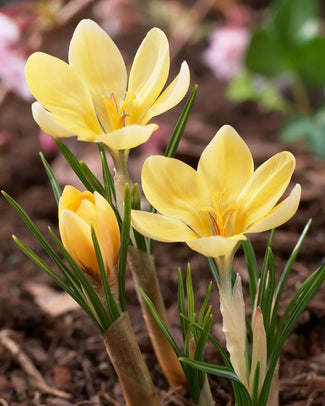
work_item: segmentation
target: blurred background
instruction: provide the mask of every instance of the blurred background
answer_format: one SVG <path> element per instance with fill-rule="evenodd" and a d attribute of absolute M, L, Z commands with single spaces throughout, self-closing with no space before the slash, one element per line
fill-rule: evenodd
<path fill-rule="evenodd" d="M 61 185 L 70 184 L 80 187 L 76 177 L 60 154 L 52 138 L 40 130 L 33 120 L 30 107 L 33 99 L 24 78 L 25 61 L 31 53 L 41 50 L 67 61 L 69 42 L 77 23 L 83 18 L 91 18 L 100 24 L 117 44 L 129 69 L 137 49 L 148 30 L 155 25 L 163 29 L 170 41 L 171 78 L 176 75 L 183 60 L 188 62 L 191 72 L 191 90 L 196 83 L 199 91 L 176 156 L 195 167 L 203 149 L 223 124 L 233 125 L 250 147 L 257 165 L 281 150 L 288 149 L 296 155 L 297 165 L 293 183 L 301 182 L 303 193 L 299 211 L 293 219 L 277 231 L 274 243 L 275 260 L 280 273 L 308 219 L 313 218 L 312 226 L 291 276 L 283 301 L 287 302 L 304 279 L 323 262 L 325 253 L 325 31 L 324 0 L 99 0 L 47 0 L 41 1 L 0 1 L 0 187 L 17 200 L 46 235 L 48 225 L 57 230 L 57 207 L 39 156 L 40 150 L 49 161 Z M 91 323 L 61 291 L 18 250 L 11 238 L 14 233 L 47 262 L 46 256 L 13 209 L 0 198 L 0 404 L 5 406 L 49 405 L 64 406 L 92 404 L 123 405 L 117 381 L 103 349 L 101 340 Z M 307 308 L 302 319 L 284 349 L 280 372 L 282 405 L 325 405 L 325 343 L 325 288 L 322 288 Z M 191 262 L 198 304 L 204 296 L 210 279 L 206 261 L 181 244 L 167 245 L 155 244 L 159 277 L 175 336 L 179 339 L 176 299 L 178 266 L 185 270 L 187 262 Z M 154 375 L 154 380 L 166 405 L 186 405 L 186 395 L 169 392 L 153 356 L 150 343 L 144 332 L 131 280 L 128 276 L 127 283 L 130 310 L 138 340 Z M 184 100 L 180 105 L 158 118 L 159 129 L 148 142 L 131 152 L 130 171 L 133 179 L 139 180 L 142 162 L 147 155 L 163 153 L 184 104 Z M 71 139 L 65 141 L 78 158 L 86 162 L 97 175 L 101 176 L 97 147 Z M 231 391 L 227 382 L 214 378 L 212 386 L 217 405 L 232 405 Z M 251 237 L 259 260 L 263 259 L 268 233 Z M 244 260 L 240 251 L 234 265 L 247 283 Z M 216 313 L 213 333 L 220 341 L 224 341 Z M 206 357 L 211 363 L 221 362 L 217 355 L 208 351 Z M 218 300 L 214 292 L 212 302 Z"/>

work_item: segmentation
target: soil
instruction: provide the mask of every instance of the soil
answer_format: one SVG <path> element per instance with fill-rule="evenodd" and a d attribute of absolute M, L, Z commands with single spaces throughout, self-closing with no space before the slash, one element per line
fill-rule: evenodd
<path fill-rule="evenodd" d="M 83 311 L 75 307 L 47 276 L 32 263 L 14 244 L 10 235 L 15 234 L 47 262 L 47 257 L 14 210 L 1 198 L 0 258 L 1 270 L 0 297 L 0 404 L 14 406 L 124 405 L 123 399 L 117 379 L 105 351 L 101 337 Z M 261 112 L 252 104 L 233 105 L 223 97 L 224 86 L 215 79 L 210 71 L 202 66 L 200 56 L 206 43 L 186 44 L 172 61 L 172 76 L 182 60 L 187 59 L 191 65 L 192 85 L 196 83 L 200 86 L 191 117 L 186 128 L 178 157 L 195 166 L 201 152 L 220 126 L 227 123 L 235 127 L 251 149 L 257 166 L 280 150 L 288 149 L 296 156 L 297 164 L 291 187 L 297 182 L 302 185 L 302 197 L 300 207 L 295 217 L 277 230 L 274 243 L 274 252 L 278 277 L 308 219 L 312 217 L 312 224 L 299 256 L 294 265 L 282 298 L 281 311 L 304 280 L 323 263 L 325 252 L 325 161 L 308 154 L 306 145 L 283 146 L 278 137 L 283 117 Z M 0 128 L 11 133 L 0 142 L 0 186 L 21 204 L 45 235 L 49 225 L 57 232 L 57 207 L 39 157 L 40 146 L 37 127 L 30 114 L 30 105 L 8 92 L 0 107 Z M 280 362 L 280 404 L 284 406 L 325 406 L 325 285 L 322 286 L 307 307 L 284 346 Z M 183 244 L 167 244 L 155 243 L 155 256 L 159 278 L 173 332 L 178 342 L 180 338 L 179 320 L 177 312 L 177 270 L 180 266 L 185 273 L 187 263 L 191 262 L 197 306 L 201 303 L 211 278 L 205 259 L 190 250 Z M 187 395 L 170 390 L 158 366 L 146 332 L 134 291 L 131 277 L 128 271 L 126 285 L 129 311 L 138 342 L 150 370 L 163 405 L 176 406 L 189 404 Z M 138 180 L 142 160 L 147 154 L 161 152 L 166 142 L 164 135 L 175 124 L 182 105 L 160 118 L 160 136 L 156 142 L 132 152 L 130 163 L 131 171 Z M 214 377 L 209 378 L 216 405 L 234 405 L 228 381 Z M 69 140 L 68 144 L 79 159 L 83 159 L 98 173 L 96 146 Z M 55 153 L 48 157 L 62 185 L 69 183 L 78 184 L 59 154 Z M 132 57 L 146 27 L 140 27 L 131 44 L 124 35 L 116 40 L 128 57 Z M 212 299 L 214 319 L 212 334 L 224 344 L 221 328 L 217 294 L 213 288 Z M 258 261 L 262 261 L 269 232 L 251 237 Z M 77 19 L 72 19 L 69 25 L 60 29 L 61 38 L 60 57 L 66 55 L 68 41 Z M 238 251 L 234 267 L 242 276 L 245 289 L 247 289 L 247 275 L 242 251 Z M 53 32 L 46 37 L 43 48 L 55 52 L 57 33 Z M 222 362 L 209 345 L 205 355 L 206 361 L 217 364 Z"/>

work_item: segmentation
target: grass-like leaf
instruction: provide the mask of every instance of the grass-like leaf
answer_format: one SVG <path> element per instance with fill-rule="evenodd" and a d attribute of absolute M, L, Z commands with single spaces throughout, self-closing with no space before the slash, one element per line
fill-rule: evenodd
<path fill-rule="evenodd" d="M 165 336 L 169 342 L 173 349 L 176 355 L 179 357 L 182 355 L 174 339 L 166 326 L 162 320 L 151 300 L 145 293 L 141 288 L 140 290 L 141 294 L 147 305 L 148 306 L 151 313 L 154 318 Z"/>
<path fill-rule="evenodd" d="M 109 286 L 106 271 L 97 237 L 93 227 L 91 227 L 91 233 L 95 251 L 100 271 L 101 278 L 101 282 L 107 307 L 110 317 L 113 322 L 119 318 L 120 316 L 119 310 L 113 297 Z"/>
<path fill-rule="evenodd" d="M 125 188 L 124 203 L 124 217 L 123 222 L 121 228 L 121 241 L 119 261 L 119 296 L 120 304 L 122 311 L 126 311 L 126 307 L 125 284 L 125 275 L 126 271 L 127 255 L 129 240 L 130 229 L 131 217 L 131 202 L 130 189 L 127 183 Z"/>
<path fill-rule="evenodd" d="M 272 229 L 270 235 L 266 249 L 262 267 L 261 269 L 260 278 L 260 283 L 257 301 L 257 305 L 259 305 L 262 309 L 263 307 L 263 303 L 268 276 L 269 267 L 270 255 L 272 252 L 272 248 L 274 237 L 275 229 Z"/>
<path fill-rule="evenodd" d="M 273 347 L 273 342 L 276 331 L 277 316 L 279 304 L 283 290 L 289 274 L 302 246 L 304 240 L 309 230 L 311 223 L 312 219 L 309 219 L 294 248 L 287 262 L 281 275 L 275 291 L 275 297 L 270 325 L 268 340 L 270 345 Z"/>
<path fill-rule="evenodd" d="M 48 162 L 42 153 L 40 151 L 40 157 L 41 159 L 47 175 L 49 179 L 50 183 L 52 187 L 53 193 L 57 204 L 58 204 L 62 193 L 62 191 L 55 176 L 53 171 Z"/>
<path fill-rule="evenodd" d="M 105 196 L 108 202 L 113 206 L 113 198 L 116 203 L 116 194 L 114 185 L 114 181 L 110 171 L 109 168 L 108 164 L 104 147 L 100 144 L 97 144 L 99 150 L 102 166 L 103 181 L 104 181 Z"/>
<path fill-rule="evenodd" d="M 84 161 L 80 161 L 80 167 L 88 181 L 92 186 L 93 190 L 98 192 L 105 197 L 106 197 L 105 189 L 104 188 L 101 183 L 98 179 L 93 173 L 88 166 Z"/>
<path fill-rule="evenodd" d="M 95 189 L 94 189 L 92 185 L 87 178 L 87 177 L 84 173 L 81 165 L 77 159 L 74 155 L 66 145 L 56 138 L 54 138 L 57 145 L 61 152 L 72 169 L 78 177 L 83 184 L 87 190 L 93 193 Z"/>
<path fill-rule="evenodd" d="M 104 332 L 111 325 L 112 321 L 107 313 L 107 312 L 97 295 L 88 279 L 75 261 L 70 254 L 65 248 L 60 240 L 56 236 L 50 228 L 50 234 L 62 255 L 67 261 L 82 286 L 88 298 L 97 314 L 100 321 L 103 327 Z"/>
<path fill-rule="evenodd" d="M 178 307 L 179 315 L 184 315 L 186 314 L 186 310 L 185 297 L 183 280 L 181 272 L 181 270 L 179 267 L 178 274 Z M 185 341 L 186 335 L 188 328 L 188 323 L 189 322 L 182 317 L 180 317 L 181 330 L 182 332 L 183 337 L 183 341 Z"/>
<path fill-rule="evenodd" d="M 43 271 L 50 277 L 54 280 L 55 283 L 59 286 L 74 299 L 87 314 L 89 316 L 100 333 L 101 334 L 105 333 L 101 325 L 98 321 L 87 301 L 85 295 L 80 294 L 73 289 L 51 269 L 42 259 L 38 256 L 26 245 L 20 240 L 16 237 L 13 238 L 18 247 Z"/>
<path fill-rule="evenodd" d="M 208 262 L 209 267 L 212 278 L 215 285 L 217 288 L 219 285 L 219 276 L 217 268 L 213 258 L 209 257 L 206 257 Z"/>
<path fill-rule="evenodd" d="M 266 279 L 260 281 L 266 284 L 261 288 L 264 294 L 260 304 L 262 310 L 264 323 L 266 334 L 268 337 L 269 329 L 269 323 L 272 311 L 272 307 L 274 298 L 275 282 L 275 273 L 274 258 L 271 248 L 266 248 L 269 252 L 268 257 L 268 269 Z"/>
<path fill-rule="evenodd" d="M 249 278 L 249 288 L 251 301 L 253 302 L 255 298 L 256 294 L 257 286 L 259 275 L 259 270 L 258 268 L 256 256 L 251 242 L 249 238 L 246 236 L 246 240 L 242 241 L 243 252 L 244 252 Z"/>
<path fill-rule="evenodd" d="M 132 188 L 131 195 L 131 203 L 132 209 L 139 210 L 141 209 L 141 196 L 139 187 L 138 183 L 135 183 Z M 148 246 L 146 240 L 150 240 L 145 237 L 135 229 L 131 229 L 134 236 L 136 243 L 137 248 L 138 248 L 143 251 L 146 252 Z"/>
<path fill-rule="evenodd" d="M 196 368 L 200 370 L 205 373 L 222 377 L 227 379 L 232 380 L 238 383 L 241 383 L 237 376 L 232 370 L 227 367 L 223 366 L 219 366 L 187 358 L 182 357 L 178 360 L 182 363 L 190 365 L 194 368 Z"/>
<path fill-rule="evenodd" d="M 257 361 L 256 367 L 254 375 L 253 385 L 251 397 L 252 402 L 252 406 L 257 406 L 258 396 L 259 379 L 260 367 L 260 363 L 261 362 Z"/>
<path fill-rule="evenodd" d="M 195 85 L 179 118 L 175 127 L 174 131 L 168 144 L 164 155 L 168 157 L 173 157 L 175 154 L 178 146 L 183 134 L 186 125 L 191 111 L 196 97 L 197 89 L 197 85 Z"/>
<path fill-rule="evenodd" d="M 259 406 L 266 406 L 273 375 L 284 343 L 308 303 L 317 291 L 325 278 L 325 263 L 323 263 L 321 267 L 316 270 L 300 287 L 290 302 L 284 314 L 279 321 L 278 330 L 274 340 L 274 346 L 271 354 L 269 358 L 269 366 L 262 389 L 259 401 Z"/>

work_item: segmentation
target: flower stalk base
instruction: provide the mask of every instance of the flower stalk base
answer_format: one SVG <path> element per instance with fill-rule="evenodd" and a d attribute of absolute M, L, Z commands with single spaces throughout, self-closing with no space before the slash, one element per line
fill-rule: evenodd
<path fill-rule="evenodd" d="M 133 276 L 138 297 L 152 344 L 159 363 L 170 386 L 174 388 L 181 386 L 186 386 L 186 379 L 180 364 L 176 355 L 167 339 L 164 335 L 151 313 L 140 292 L 140 288 L 145 292 L 152 301 L 161 318 L 167 327 L 169 326 L 165 307 L 161 293 L 158 280 L 156 273 L 153 257 L 149 254 L 134 247 L 129 247 L 128 256 L 129 263 Z"/>
<path fill-rule="evenodd" d="M 110 327 L 105 333 L 103 337 L 107 352 L 118 376 L 126 402 L 127 406 L 160 406 L 160 402 L 158 398 L 149 373 L 147 366 L 144 361 L 134 335 L 129 318 L 127 313 L 123 313 Z"/>

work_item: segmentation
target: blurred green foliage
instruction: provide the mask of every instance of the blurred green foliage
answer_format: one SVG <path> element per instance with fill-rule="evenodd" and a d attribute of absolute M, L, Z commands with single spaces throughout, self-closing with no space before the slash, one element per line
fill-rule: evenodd
<path fill-rule="evenodd" d="M 245 56 L 245 71 L 231 82 L 227 91 L 228 97 L 233 101 L 239 102 L 250 100 L 257 102 L 264 111 L 279 111 L 288 117 L 281 134 L 284 142 L 295 142 L 302 139 L 306 140 L 311 151 L 325 158 L 325 120 L 324 97 L 323 93 L 325 86 L 325 35 L 321 32 L 322 22 L 320 4 L 317 0 L 276 0 L 271 3 L 266 17 L 260 26 L 252 34 Z"/>

